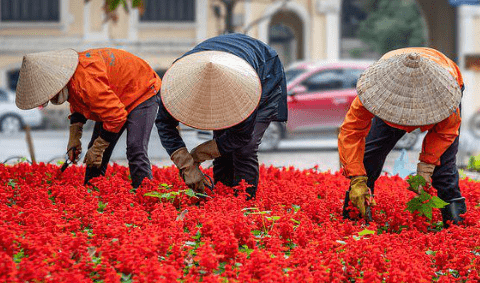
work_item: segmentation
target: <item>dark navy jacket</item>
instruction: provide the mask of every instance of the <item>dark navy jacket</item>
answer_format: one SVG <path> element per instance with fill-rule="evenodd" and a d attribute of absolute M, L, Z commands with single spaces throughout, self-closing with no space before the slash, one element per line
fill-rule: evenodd
<path fill-rule="evenodd" d="M 275 50 L 261 41 L 246 35 L 236 33 L 217 36 L 206 40 L 196 46 L 177 60 L 185 56 L 202 51 L 222 51 L 231 53 L 247 61 L 256 71 L 261 81 L 262 89 L 261 99 L 257 108 L 247 119 L 239 124 L 227 129 L 217 132 L 215 139 L 221 154 L 227 153 L 235 150 L 245 145 L 250 141 L 253 131 L 256 122 L 287 121 L 287 97 L 286 82 L 283 67 Z M 186 147 L 176 128 L 178 123 L 166 110 L 160 101 L 159 110 L 155 121 L 162 144 L 166 150 L 171 155 L 177 148 Z"/>

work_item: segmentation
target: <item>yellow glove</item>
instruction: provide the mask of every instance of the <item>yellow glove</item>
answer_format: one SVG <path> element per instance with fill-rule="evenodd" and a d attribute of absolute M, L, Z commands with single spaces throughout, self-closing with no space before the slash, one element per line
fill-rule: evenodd
<path fill-rule="evenodd" d="M 376 205 L 375 200 L 374 200 L 370 190 L 367 186 L 367 176 L 356 176 L 351 178 L 350 185 L 349 198 L 352 203 L 358 208 L 362 216 L 365 217 L 367 207 Z"/>
<path fill-rule="evenodd" d="M 69 159 L 75 164 L 76 164 L 80 157 L 80 155 L 82 151 L 81 140 L 83 129 L 83 124 L 79 122 L 78 123 L 74 123 L 70 125 L 70 133 L 67 148 Z"/>
<path fill-rule="evenodd" d="M 103 138 L 99 137 L 94 141 L 93 145 L 88 149 L 84 159 L 84 163 L 89 167 L 93 167 L 100 168 L 102 162 L 103 154 L 105 150 L 109 145 L 110 143 L 106 141 Z"/>
<path fill-rule="evenodd" d="M 425 179 L 426 183 L 431 185 L 431 177 L 433 174 L 435 167 L 435 165 L 422 162 L 417 163 L 417 175 L 421 176 Z M 413 188 L 409 186 L 408 189 L 418 194 L 419 194 L 424 190 L 420 186 L 416 188 Z"/>
<path fill-rule="evenodd" d="M 181 147 L 171 154 L 171 159 L 176 166 L 179 170 L 180 175 L 185 182 L 187 186 L 193 190 L 198 193 L 205 193 L 204 188 L 204 178 L 203 174 L 199 168 L 199 163 L 195 162 L 191 155 L 185 147 Z"/>
<path fill-rule="evenodd" d="M 221 156 L 220 151 L 219 153 L 218 147 L 215 140 L 209 140 L 199 145 L 193 149 L 192 148 L 191 155 L 193 158 L 194 162 L 200 163 L 204 162 L 204 161 L 213 159 Z"/>

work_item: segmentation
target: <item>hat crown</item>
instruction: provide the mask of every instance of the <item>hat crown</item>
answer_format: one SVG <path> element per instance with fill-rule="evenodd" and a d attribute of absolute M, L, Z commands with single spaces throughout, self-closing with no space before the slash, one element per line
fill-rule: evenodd
<path fill-rule="evenodd" d="M 420 62 L 421 58 L 419 54 L 417 53 L 409 53 L 405 58 L 403 62 L 404 65 L 409 68 L 420 68 Z"/>
<path fill-rule="evenodd" d="M 162 80 L 161 98 L 166 110 L 176 119 L 182 123 L 197 129 L 216 130 L 227 128 L 239 123 L 247 118 L 255 109 L 260 101 L 261 91 L 261 85 L 260 80 L 256 72 L 248 62 L 241 58 L 228 52 L 216 51 L 201 51 L 183 57 L 175 62 L 167 71 Z"/>

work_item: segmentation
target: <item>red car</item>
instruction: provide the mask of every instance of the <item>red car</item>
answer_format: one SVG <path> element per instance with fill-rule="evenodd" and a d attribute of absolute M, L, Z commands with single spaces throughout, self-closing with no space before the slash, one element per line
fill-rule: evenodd
<path fill-rule="evenodd" d="M 342 123 L 351 103 L 356 96 L 356 83 L 361 73 L 374 61 L 336 61 L 334 62 L 300 62 L 289 67 L 286 71 L 288 98 L 288 121 L 284 123 L 273 122 L 265 133 L 259 150 L 275 150 L 282 139 L 288 139 L 310 135 L 318 136 L 324 134 L 335 134 Z M 418 130 L 406 135 L 397 143 L 396 148 L 411 149 L 415 144 L 418 137 Z"/>

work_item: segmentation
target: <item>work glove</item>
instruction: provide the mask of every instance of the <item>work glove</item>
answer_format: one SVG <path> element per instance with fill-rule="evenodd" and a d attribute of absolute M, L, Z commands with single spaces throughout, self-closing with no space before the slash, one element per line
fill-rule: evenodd
<path fill-rule="evenodd" d="M 211 160 L 221 156 L 220 151 L 219 153 L 218 147 L 215 140 L 212 139 L 201 144 L 194 148 L 191 152 L 191 156 L 192 156 L 194 161 L 198 163 L 201 163 L 207 160 Z"/>
<path fill-rule="evenodd" d="M 106 141 L 102 138 L 101 137 L 97 137 L 94 142 L 93 144 L 88 150 L 85 156 L 84 161 L 87 167 L 93 167 L 100 168 L 100 167 L 102 163 L 103 154 L 105 150 L 109 145 L 110 143 Z"/>
<path fill-rule="evenodd" d="M 67 148 L 69 160 L 73 162 L 75 164 L 77 163 L 80 157 L 82 151 L 81 140 L 83 129 L 83 123 L 78 122 L 70 125 L 70 133 Z"/>
<path fill-rule="evenodd" d="M 431 185 L 431 178 L 433 174 L 434 168 L 435 170 L 435 165 L 422 162 L 417 163 L 417 175 L 421 176 L 425 179 L 426 183 Z M 424 189 L 420 186 L 414 188 L 410 186 L 409 185 L 408 189 L 418 194 L 420 194 L 423 190 Z"/>
<path fill-rule="evenodd" d="M 198 193 L 205 193 L 204 188 L 204 178 L 203 174 L 199 168 L 199 163 L 195 162 L 193 158 L 186 148 L 187 147 L 181 147 L 171 154 L 171 159 L 178 169 L 181 177 L 185 182 L 187 186 L 193 190 Z"/>
<path fill-rule="evenodd" d="M 366 208 L 376 205 L 375 201 L 371 193 L 371 191 L 367 186 L 367 176 L 356 176 L 351 178 L 350 184 L 349 199 L 352 203 L 354 205 L 358 208 L 362 216 L 365 217 L 366 213 Z"/>

